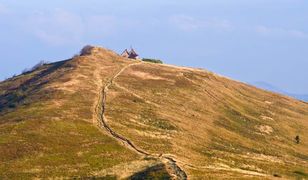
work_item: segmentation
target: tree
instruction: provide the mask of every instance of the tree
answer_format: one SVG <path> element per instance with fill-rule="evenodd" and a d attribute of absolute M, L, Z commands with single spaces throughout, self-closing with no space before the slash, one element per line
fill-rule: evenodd
<path fill-rule="evenodd" d="M 296 143 L 299 144 L 300 142 L 300 138 L 298 134 L 295 138 Z"/>

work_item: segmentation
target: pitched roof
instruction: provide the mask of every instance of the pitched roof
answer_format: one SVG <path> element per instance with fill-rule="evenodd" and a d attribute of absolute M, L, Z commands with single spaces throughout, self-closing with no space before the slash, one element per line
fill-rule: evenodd
<path fill-rule="evenodd" d="M 133 48 L 132 47 L 130 51 L 129 52 L 126 48 L 121 55 L 122 56 L 128 58 L 135 59 L 139 56 Z"/>
<path fill-rule="evenodd" d="M 130 55 L 138 56 L 138 55 L 134 49 L 132 48 L 131 47 Z"/>
<path fill-rule="evenodd" d="M 127 56 L 131 55 L 130 54 L 130 53 L 126 48 L 121 55 L 124 56 L 126 55 Z"/>

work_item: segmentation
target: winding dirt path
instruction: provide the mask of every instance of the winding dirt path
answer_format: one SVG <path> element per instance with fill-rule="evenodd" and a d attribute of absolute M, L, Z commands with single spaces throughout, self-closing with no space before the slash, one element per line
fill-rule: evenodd
<path fill-rule="evenodd" d="M 166 157 L 158 155 L 151 154 L 134 145 L 130 140 L 116 132 L 111 128 L 107 122 L 107 118 L 105 117 L 106 107 L 107 95 L 109 88 L 114 82 L 115 79 L 124 71 L 128 68 L 142 63 L 143 62 L 136 62 L 138 63 L 133 63 L 123 67 L 114 75 L 108 80 L 106 84 L 103 84 L 101 88 L 99 93 L 98 102 L 95 108 L 95 112 L 97 116 L 97 120 L 99 124 L 99 127 L 107 131 L 110 135 L 130 149 L 134 151 L 143 156 L 158 159 L 165 164 L 166 167 L 172 177 L 172 179 L 181 180 L 186 180 L 187 176 L 185 172 L 179 167 L 174 159 L 169 157 Z"/>

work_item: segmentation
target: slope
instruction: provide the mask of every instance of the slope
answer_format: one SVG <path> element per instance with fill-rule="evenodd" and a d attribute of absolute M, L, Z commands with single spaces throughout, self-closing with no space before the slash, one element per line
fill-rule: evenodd
<path fill-rule="evenodd" d="M 119 174 L 124 177 L 132 176 L 136 171 L 141 171 L 150 166 L 161 166 L 161 163 L 154 160 L 145 160 L 136 153 L 124 147 L 105 132 L 97 127 L 95 108 L 102 82 L 107 82 L 111 75 L 130 62 L 124 61 L 108 50 L 102 49 L 91 56 L 83 56 L 68 60 L 45 65 L 35 70 L 10 79 L 0 84 L 0 174 L 0 179 L 26 179 L 51 177 L 56 178 L 91 177 L 114 177 Z M 109 169 L 110 172 L 115 171 L 115 173 L 101 173 L 105 169 Z M 115 169 L 122 166 L 127 168 L 120 171 Z M 164 166 L 160 171 L 164 173 Z"/>
<path fill-rule="evenodd" d="M 307 142 L 303 139 L 307 136 L 308 107 L 306 103 L 254 88 L 245 84 L 227 79 L 205 71 L 194 69 L 148 64 L 133 66 L 122 74 L 114 84 L 107 107 L 107 116 L 113 129 L 125 136 L 147 151 L 176 159 L 190 177 L 200 178 L 205 176 L 209 178 L 218 176 L 233 177 L 248 177 L 271 178 L 272 176 L 293 177 L 307 174 Z M 303 138 L 301 144 L 295 144 L 294 139 L 296 135 Z"/>
<path fill-rule="evenodd" d="M 225 78 L 203 70 L 147 63 L 125 59 L 110 51 L 100 48 L 93 48 L 88 55 L 44 66 L 34 71 L 0 83 L 0 162 L 0 176 L 5 178 L 62 177 L 83 177 L 138 178 L 146 176 L 185 179 L 186 175 L 191 179 L 219 178 L 271 178 L 276 175 L 286 178 L 307 176 L 308 145 L 306 139 L 308 127 L 308 104 L 283 96 L 257 89 L 251 86 Z M 302 139 L 298 145 L 293 140 L 297 135 Z"/>

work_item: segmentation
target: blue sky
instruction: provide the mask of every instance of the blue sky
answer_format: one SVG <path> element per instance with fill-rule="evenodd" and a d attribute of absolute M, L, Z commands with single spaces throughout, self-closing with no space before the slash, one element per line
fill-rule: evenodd
<path fill-rule="evenodd" d="M 87 44 L 99 45 L 120 52 L 125 48 L 132 46 L 144 57 L 160 58 L 166 63 L 185 66 L 204 68 L 235 79 L 246 82 L 264 81 L 293 93 L 308 93 L 308 1 L 304 0 L 189 0 L 132 0 L 128 1 L 120 0 L 57 0 L 49 1 L 29 0 L 25 1 L 17 0 L 0 0 L 0 63 L 0 79 L 19 73 L 27 67 L 31 67 L 40 60 L 54 61 L 66 59 L 77 53 L 81 47 Z"/>

